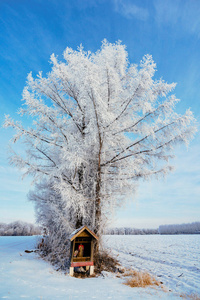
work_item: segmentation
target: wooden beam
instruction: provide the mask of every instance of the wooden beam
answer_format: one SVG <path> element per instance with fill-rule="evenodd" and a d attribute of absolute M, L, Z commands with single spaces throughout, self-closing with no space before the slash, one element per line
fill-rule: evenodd
<path fill-rule="evenodd" d="M 91 241 L 91 261 L 93 261 L 94 251 L 94 243 L 95 242 Z"/>
<path fill-rule="evenodd" d="M 90 266 L 90 276 L 94 274 L 94 266 Z"/>
<path fill-rule="evenodd" d="M 72 249 L 71 262 L 73 261 L 74 253 L 75 246 L 75 242 L 73 240 L 72 244 L 73 243 Z M 73 276 L 73 275 L 72 274 L 72 276 Z"/>
<path fill-rule="evenodd" d="M 70 267 L 70 276 L 73 276 L 74 272 L 74 267 Z"/>
<path fill-rule="evenodd" d="M 71 263 L 71 267 L 75 267 L 88 266 L 92 266 L 95 264 L 91 261 L 87 261 L 89 262 L 73 262 Z"/>

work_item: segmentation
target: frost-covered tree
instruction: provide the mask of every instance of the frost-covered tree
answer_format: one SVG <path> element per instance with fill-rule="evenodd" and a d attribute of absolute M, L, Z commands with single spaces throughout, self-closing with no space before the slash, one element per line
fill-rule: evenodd
<path fill-rule="evenodd" d="M 26 115 L 33 117 L 33 125 L 28 129 L 7 116 L 5 126 L 14 128 L 17 132 L 13 139 L 13 143 L 20 139 L 24 142 L 25 154 L 20 155 L 13 152 L 11 163 L 22 169 L 26 174 L 31 174 L 37 184 L 36 189 L 30 197 L 35 202 L 38 215 L 38 221 L 45 223 L 56 235 L 57 228 L 74 229 L 84 224 L 89 226 L 96 234 L 100 235 L 110 212 L 123 202 L 136 188 L 136 182 L 141 178 L 146 179 L 151 177 L 168 173 L 171 169 L 168 160 L 172 157 L 174 145 L 183 142 L 187 144 L 195 132 L 194 119 L 191 111 L 187 110 L 184 115 L 179 115 L 174 111 L 178 99 L 171 93 L 175 87 L 175 83 L 169 84 L 161 80 L 153 79 L 156 69 L 156 65 L 150 55 L 145 55 L 141 61 L 139 66 L 129 63 L 126 47 L 119 42 L 112 44 L 104 40 L 101 49 L 95 53 L 87 52 L 83 50 L 82 46 L 76 51 L 66 47 L 63 61 L 59 61 L 53 53 L 51 57 L 52 70 L 45 76 L 40 72 L 35 80 L 30 72 L 23 93 L 24 106 L 20 111 L 21 116 Z"/>
<path fill-rule="evenodd" d="M 30 223 L 28 223 L 20 221 L 16 221 L 8 224 L 2 223 L 0 223 L 0 236 L 23 236 L 40 235 L 41 233 L 41 228 Z"/>

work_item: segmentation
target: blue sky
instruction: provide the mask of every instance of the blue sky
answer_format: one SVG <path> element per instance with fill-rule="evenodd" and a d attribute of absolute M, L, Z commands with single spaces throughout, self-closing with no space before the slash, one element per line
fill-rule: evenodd
<path fill-rule="evenodd" d="M 64 50 L 67 46 L 75 48 L 82 43 L 86 50 L 96 51 L 101 45 L 101 41 L 105 38 L 112 43 L 120 39 L 127 47 L 130 62 L 138 63 L 147 52 L 152 55 L 157 65 L 156 79 L 161 77 L 168 82 L 177 82 L 175 95 L 182 100 L 177 106 L 177 112 L 182 113 L 190 107 L 199 123 L 200 117 L 200 10 L 200 1 L 190 0 L 150 0 L 137 1 L 133 0 L 30 0 L 0 0 L 0 119 L 2 125 L 5 114 L 10 114 L 14 119 L 20 118 L 16 113 L 21 104 L 21 94 L 26 81 L 27 74 L 32 71 L 34 76 L 41 70 L 45 73 L 50 70 L 49 59 L 53 52 L 61 58 Z M 188 148 L 181 147 L 176 150 L 177 157 L 173 163 L 177 169 L 165 179 L 141 182 L 137 195 L 130 195 L 126 205 L 118 211 L 112 226 L 156 227 L 161 224 L 182 223 L 187 222 L 200 221 L 200 142 L 199 132 Z M 27 178 L 21 181 L 19 171 L 8 164 L 7 145 L 13 134 L 12 130 L 0 129 L 1 144 L 0 151 L 0 222 L 8 222 L 20 219 L 26 221 L 34 222 L 34 209 L 32 204 L 27 201 L 26 195 L 31 188 L 31 178 Z"/>

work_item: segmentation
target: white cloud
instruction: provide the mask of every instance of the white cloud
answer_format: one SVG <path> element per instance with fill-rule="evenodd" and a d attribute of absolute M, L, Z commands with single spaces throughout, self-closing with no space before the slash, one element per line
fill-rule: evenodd
<path fill-rule="evenodd" d="M 142 7 L 140 7 L 132 3 L 131 1 L 127 0 L 114 0 L 114 3 L 116 12 L 117 12 L 123 15 L 124 17 L 129 18 L 136 18 L 143 21 L 147 20 L 149 14 L 148 10 Z"/>

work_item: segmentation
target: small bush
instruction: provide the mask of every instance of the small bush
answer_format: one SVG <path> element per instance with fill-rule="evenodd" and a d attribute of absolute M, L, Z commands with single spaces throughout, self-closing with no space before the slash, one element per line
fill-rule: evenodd
<path fill-rule="evenodd" d="M 111 256 L 110 256 L 106 250 L 104 250 L 100 252 L 94 256 L 95 268 L 95 273 L 100 274 L 101 274 L 102 271 L 113 272 L 119 271 L 118 270 L 119 263 L 118 260 Z"/>
<path fill-rule="evenodd" d="M 131 287 L 144 287 L 154 285 L 159 286 L 160 284 L 157 280 L 148 273 L 147 272 L 143 272 L 131 271 L 129 272 L 124 274 L 124 276 L 130 276 L 132 277 L 128 278 L 124 284 L 127 285 L 129 285 Z"/>

